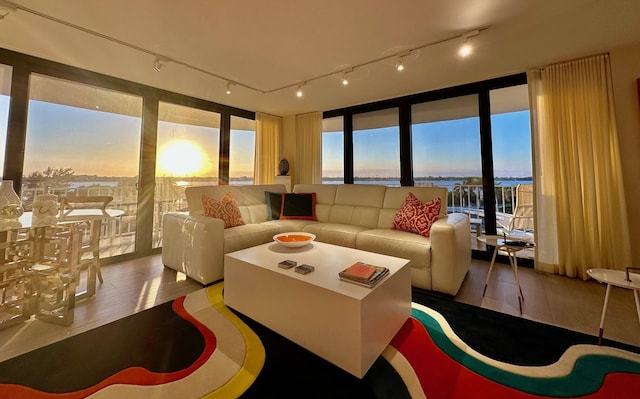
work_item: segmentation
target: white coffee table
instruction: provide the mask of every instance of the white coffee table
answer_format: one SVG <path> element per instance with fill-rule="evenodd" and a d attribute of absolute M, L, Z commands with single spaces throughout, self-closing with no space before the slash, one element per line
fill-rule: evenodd
<path fill-rule="evenodd" d="M 225 304 L 361 379 L 411 314 L 411 278 L 408 260 L 317 242 L 301 248 L 286 248 L 276 243 L 270 243 L 238 251 L 225 255 L 224 276 L 224 300 Z M 358 261 L 388 267 L 391 273 L 373 288 L 363 287 L 339 280 L 338 272 Z M 291 269 L 278 268 L 278 263 L 288 259 L 314 266 L 316 271 L 305 275 L 300 274 Z"/>

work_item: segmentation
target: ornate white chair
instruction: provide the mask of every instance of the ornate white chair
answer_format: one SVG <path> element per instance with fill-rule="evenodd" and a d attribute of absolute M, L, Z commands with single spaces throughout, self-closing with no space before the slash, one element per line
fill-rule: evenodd
<path fill-rule="evenodd" d="M 85 223 L 90 227 L 86 229 L 79 246 L 78 254 L 79 258 L 78 262 L 81 270 L 89 270 L 89 279 L 94 279 L 87 282 L 87 289 L 86 296 L 89 297 L 93 295 L 95 288 L 95 276 L 102 284 L 103 280 L 100 268 L 99 252 L 100 246 L 101 223 L 102 219 L 95 219 L 95 211 L 101 212 L 105 219 L 110 217 L 106 210 L 109 203 L 113 200 L 113 196 L 68 196 L 60 198 L 60 209 L 59 218 L 60 222 L 69 221 L 79 221 Z M 95 274 L 92 273 L 91 269 L 95 270 Z M 80 296 L 84 298 L 85 294 Z"/>

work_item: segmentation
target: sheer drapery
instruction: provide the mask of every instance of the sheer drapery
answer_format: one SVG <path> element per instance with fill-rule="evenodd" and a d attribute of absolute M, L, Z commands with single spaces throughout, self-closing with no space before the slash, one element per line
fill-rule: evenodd
<path fill-rule="evenodd" d="M 622 269 L 630 263 L 630 243 L 613 100 L 609 58 L 607 54 L 550 66 L 528 73 L 532 127 L 532 145 L 534 153 L 534 181 L 536 194 L 535 225 L 537 248 L 535 269 L 586 279 L 586 270 L 591 267 Z"/>
<path fill-rule="evenodd" d="M 296 116 L 296 146 L 297 150 L 295 163 L 297 166 L 295 177 L 297 183 L 316 184 L 322 182 L 322 115 L 320 112 L 311 113 Z"/>
<path fill-rule="evenodd" d="M 254 177 L 255 184 L 270 184 L 274 182 L 274 178 L 277 173 L 277 166 L 279 162 L 279 143 L 282 132 L 282 118 L 262 113 L 256 113 L 256 135 Z"/>

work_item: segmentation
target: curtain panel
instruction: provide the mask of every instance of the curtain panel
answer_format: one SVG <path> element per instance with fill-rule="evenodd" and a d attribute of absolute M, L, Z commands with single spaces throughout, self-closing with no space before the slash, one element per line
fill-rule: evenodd
<path fill-rule="evenodd" d="M 322 113 L 318 112 L 301 115 L 296 116 L 296 153 L 295 164 L 297 168 L 295 175 L 296 183 L 313 184 L 317 184 L 322 182 Z"/>
<path fill-rule="evenodd" d="M 283 127 L 282 118 L 262 113 L 256 113 L 256 136 L 254 172 L 254 184 L 272 184 L 277 173 L 277 166 L 279 162 L 279 143 Z"/>
<path fill-rule="evenodd" d="M 546 67 L 528 73 L 532 129 L 532 142 L 534 166 L 536 259 L 536 270 L 587 279 L 586 269 L 598 267 L 623 270 L 630 265 L 631 256 L 626 206 L 620 161 L 618 137 L 613 101 L 609 55 L 600 55 Z"/>

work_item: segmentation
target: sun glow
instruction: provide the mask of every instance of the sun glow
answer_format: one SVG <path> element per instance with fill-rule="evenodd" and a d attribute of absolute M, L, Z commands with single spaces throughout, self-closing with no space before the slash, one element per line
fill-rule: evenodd
<path fill-rule="evenodd" d="M 200 149 L 192 143 L 187 141 L 172 141 L 161 151 L 159 158 L 160 174 L 169 174 L 175 176 L 186 176 L 195 174 L 203 169 L 204 162 L 204 157 Z"/>

